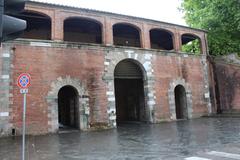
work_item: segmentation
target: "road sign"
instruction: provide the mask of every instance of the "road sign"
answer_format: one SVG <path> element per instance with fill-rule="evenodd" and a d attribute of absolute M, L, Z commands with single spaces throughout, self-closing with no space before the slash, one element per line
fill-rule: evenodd
<path fill-rule="evenodd" d="M 20 89 L 20 93 L 23 94 L 24 94 L 28 93 L 28 89 Z"/>
<path fill-rule="evenodd" d="M 30 85 L 31 78 L 29 74 L 27 73 L 23 73 L 18 77 L 17 82 L 17 84 L 20 89 L 20 93 L 23 94 L 24 97 L 23 102 L 23 124 L 22 128 L 23 126 L 22 133 L 22 160 L 25 160 L 25 141 L 26 119 L 26 103 L 27 101 L 26 96 L 28 92 L 28 88 Z"/>
<path fill-rule="evenodd" d="M 29 74 L 27 73 L 22 73 L 18 78 L 17 80 L 17 84 L 19 88 L 24 89 L 28 88 L 30 85 L 31 78 Z"/>

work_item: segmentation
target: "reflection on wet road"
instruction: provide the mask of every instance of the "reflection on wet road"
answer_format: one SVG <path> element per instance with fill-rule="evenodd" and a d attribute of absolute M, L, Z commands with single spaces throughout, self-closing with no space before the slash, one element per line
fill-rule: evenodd
<path fill-rule="evenodd" d="M 155 124 L 121 124 L 117 129 L 91 132 L 81 132 L 58 134 L 42 136 L 32 136 L 28 137 L 27 146 L 27 156 L 29 160 L 94 160 L 138 160 L 183 159 L 194 155 L 200 152 L 215 150 L 231 145 L 238 145 L 240 142 L 240 118 L 224 118 L 220 119 L 214 118 L 203 118 L 189 121 L 183 121 Z M 16 138 L 0 138 L 0 160 L 16 160 L 21 158 L 21 137 Z"/>

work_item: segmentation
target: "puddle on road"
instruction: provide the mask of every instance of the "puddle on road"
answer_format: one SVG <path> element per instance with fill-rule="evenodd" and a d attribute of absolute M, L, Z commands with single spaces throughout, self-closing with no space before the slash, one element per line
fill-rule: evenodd
<path fill-rule="evenodd" d="M 27 138 L 27 154 L 29 159 L 34 160 L 39 160 L 43 159 L 50 160 L 82 159 L 90 160 L 115 159 L 119 160 L 132 159 L 169 159 L 166 157 L 178 157 L 181 159 L 182 157 L 192 155 L 197 152 L 205 150 L 213 150 L 227 144 L 236 143 L 240 143 L 240 131 L 239 118 L 224 118 L 220 119 L 212 118 L 203 118 L 189 121 L 182 121 L 157 124 L 122 124 L 116 129 L 102 131 L 86 132 L 71 132 L 63 134 L 59 134 L 42 136 L 31 136 Z M 19 159 L 21 152 L 21 137 L 15 138 L 4 138 L 0 139 L 0 157 L 9 160 Z"/>

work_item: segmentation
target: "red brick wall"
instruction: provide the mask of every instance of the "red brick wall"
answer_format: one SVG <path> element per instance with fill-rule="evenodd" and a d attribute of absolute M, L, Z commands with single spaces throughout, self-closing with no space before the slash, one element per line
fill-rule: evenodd
<path fill-rule="evenodd" d="M 13 73 L 13 79 L 16 80 L 18 75 L 23 72 L 27 72 L 31 74 L 32 82 L 27 95 L 27 124 L 29 133 L 46 133 L 48 126 L 48 105 L 45 98 L 50 90 L 50 84 L 59 77 L 65 77 L 68 75 L 72 78 L 79 79 L 87 88 L 90 98 L 90 104 L 91 112 L 94 112 L 91 118 L 91 123 L 98 122 L 107 122 L 106 95 L 105 83 L 102 80 L 102 76 L 104 68 L 103 61 L 103 54 L 101 50 L 91 50 L 66 48 L 68 49 L 60 48 L 35 47 L 20 45 L 16 45 L 16 47 L 13 62 L 14 66 Z M 22 101 L 22 97 L 14 81 L 13 88 L 13 97 L 12 114 L 12 121 L 17 129 L 21 128 Z"/>
<path fill-rule="evenodd" d="M 217 97 L 218 103 L 218 111 L 221 112 L 228 112 L 235 111 L 240 112 L 240 87 L 239 89 L 240 83 L 240 70 L 239 72 L 240 67 L 239 65 L 229 64 L 222 61 L 217 61 L 214 63 L 215 81 L 216 86 L 218 89 L 218 93 L 216 99 Z"/>
<path fill-rule="evenodd" d="M 156 89 L 156 119 L 168 119 L 170 115 L 169 114 L 169 101 L 168 92 L 171 81 L 177 79 L 180 77 L 186 80 L 190 87 L 192 94 L 193 116 L 200 116 L 208 113 L 207 107 L 207 103 L 204 98 L 204 85 L 203 70 L 203 66 L 201 63 L 201 58 L 192 56 L 186 57 L 180 56 L 156 56 L 154 60 L 154 72 L 156 79 L 155 87 Z"/>
<path fill-rule="evenodd" d="M 28 45 L 21 45 L 19 44 L 15 46 L 14 56 L 12 61 L 13 67 L 13 72 L 12 79 L 14 80 L 13 84 L 13 100 L 11 116 L 12 118 L 13 127 L 17 129 L 18 133 L 21 128 L 22 122 L 22 101 L 23 97 L 20 93 L 15 81 L 20 73 L 25 72 L 31 73 L 32 81 L 27 98 L 27 125 L 28 133 L 34 134 L 47 133 L 48 131 L 48 109 L 49 105 L 46 100 L 48 93 L 51 89 L 51 82 L 58 80 L 56 78 L 69 76 L 75 79 L 79 79 L 88 90 L 90 101 L 90 123 L 108 123 L 106 89 L 106 84 L 102 79 L 104 71 L 104 56 L 107 49 L 99 46 L 90 46 L 84 45 L 80 48 L 63 47 L 59 48 L 51 47 L 36 47 Z M 193 116 L 200 116 L 208 113 L 207 107 L 207 103 L 204 98 L 204 88 L 203 65 L 201 62 L 201 56 L 192 56 L 184 57 L 181 55 L 169 55 L 155 54 L 153 60 L 153 66 L 155 79 L 156 103 L 156 110 L 155 115 L 157 121 L 170 119 L 168 90 L 172 81 L 179 78 L 185 79 L 186 83 L 190 85 L 192 96 Z"/>

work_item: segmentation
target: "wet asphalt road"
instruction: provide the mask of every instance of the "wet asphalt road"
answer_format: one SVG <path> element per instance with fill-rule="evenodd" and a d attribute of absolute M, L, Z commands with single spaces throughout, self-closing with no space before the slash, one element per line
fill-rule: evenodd
<path fill-rule="evenodd" d="M 187 121 L 170 122 L 152 125 L 146 124 L 122 124 L 116 129 L 102 131 L 66 133 L 41 136 L 31 136 L 27 138 L 27 151 L 26 156 L 28 160 L 139 160 L 166 160 L 178 160 L 197 155 L 210 151 L 232 151 L 235 153 L 240 153 L 240 118 L 203 118 Z M 0 138 L 0 160 L 21 160 L 21 137 L 15 138 Z"/>

